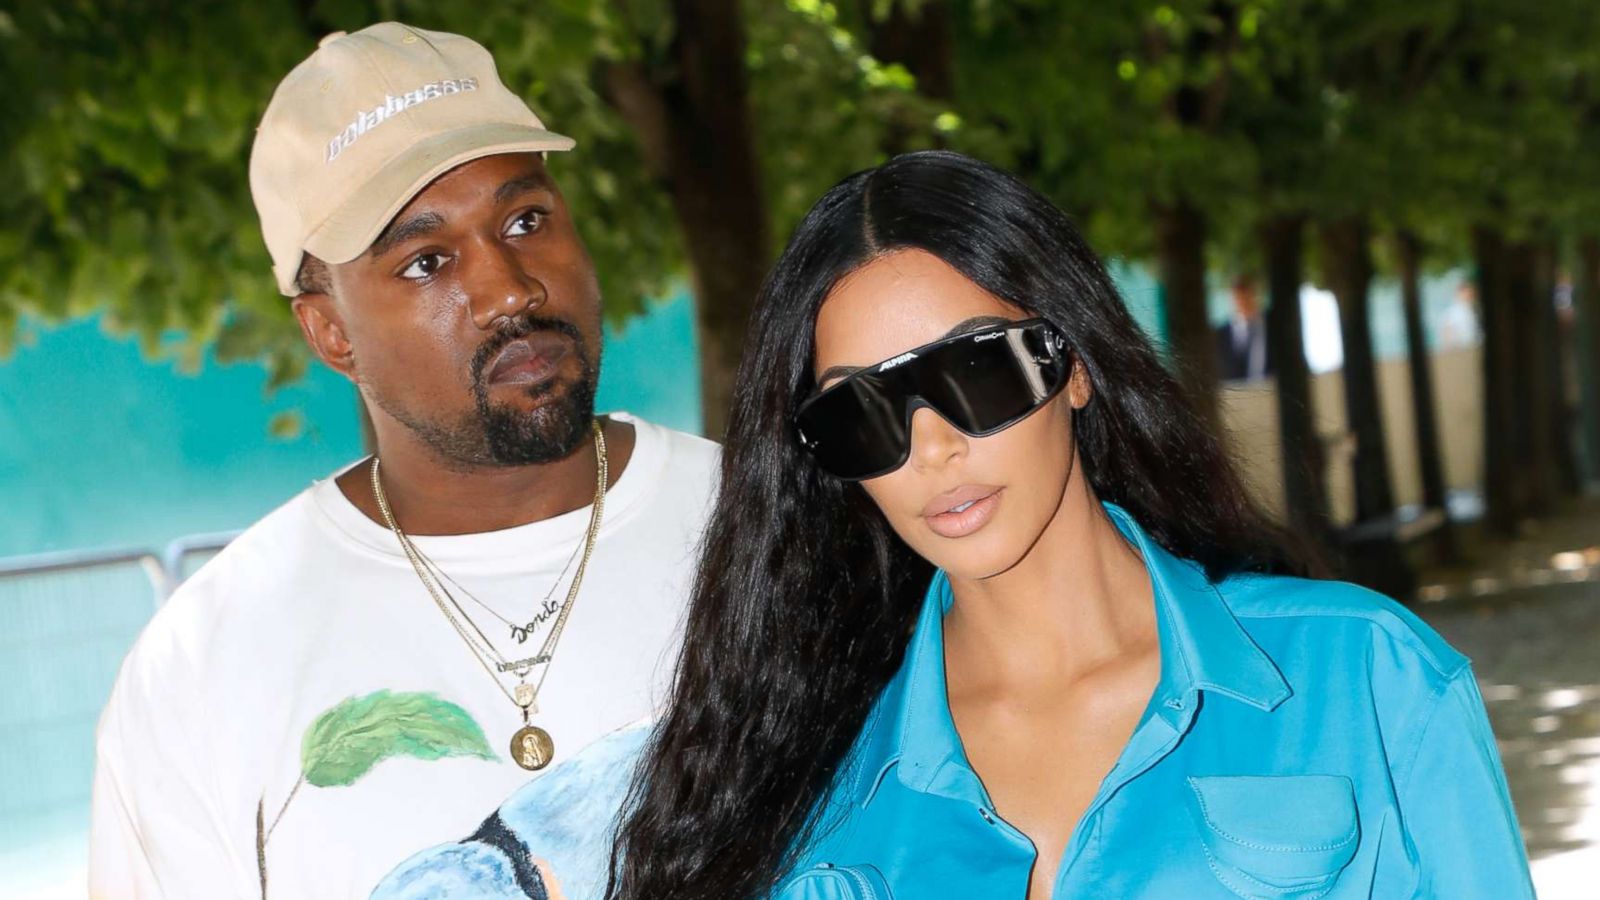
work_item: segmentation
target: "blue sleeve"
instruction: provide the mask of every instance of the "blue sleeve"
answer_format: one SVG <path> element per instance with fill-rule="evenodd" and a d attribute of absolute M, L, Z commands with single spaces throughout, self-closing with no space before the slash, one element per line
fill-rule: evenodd
<path fill-rule="evenodd" d="M 1534 898 L 1525 849 L 1493 735 L 1472 672 L 1465 665 L 1442 690 L 1419 737 L 1408 780 L 1399 789 L 1400 810 L 1419 873 L 1416 895 L 1456 900 Z"/>

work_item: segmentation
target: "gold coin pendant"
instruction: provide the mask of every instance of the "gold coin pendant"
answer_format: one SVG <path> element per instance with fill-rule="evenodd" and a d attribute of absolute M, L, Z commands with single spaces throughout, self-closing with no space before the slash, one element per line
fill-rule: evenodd
<path fill-rule="evenodd" d="M 522 768 L 529 771 L 537 771 L 547 766 L 553 757 L 554 746 L 553 740 L 547 731 L 539 727 L 529 725 L 518 730 L 512 737 L 510 748 L 513 760 Z"/>

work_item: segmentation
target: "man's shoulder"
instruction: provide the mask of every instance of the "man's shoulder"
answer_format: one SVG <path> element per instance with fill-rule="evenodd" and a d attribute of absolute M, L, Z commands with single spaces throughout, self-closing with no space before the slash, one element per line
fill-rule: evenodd
<path fill-rule="evenodd" d="M 631 414 L 621 413 L 616 417 L 631 424 L 642 432 L 647 432 L 662 442 L 671 457 L 693 464 L 697 463 L 714 467 L 721 458 L 721 445 L 700 435 L 658 424 Z"/>
<path fill-rule="evenodd" d="M 284 561 L 298 555 L 318 531 L 316 494 L 325 484 L 319 481 L 298 493 L 242 531 L 178 587 L 166 605 L 213 591 L 217 580 L 241 578 L 268 583 L 280 579 L 288 573 Z"/>
<path fill-rule="evenodd" d="M 629 471 L 637 471 L 634 490 L 640 490 L 639 484 L 649 485 L 643 489 L 659 502 L 665 500 L 675 504 L 712 495 L 717 485 L 721 456 L 721 446 L 701 436 L 654 423 L 626 413 L 617 413 L 613 417 L 634 426 L 636 439 L 634 457 L 629 464 Z"/>
<path fill-rule="evenodd" d="M 160 605 L 135 644 L 134 655 L 164 646 L 174 650 L 182 645 L 195 644 L 216 633 L 228 617 L 258 604 L 260 600 L 278 595 L 299 568 L 291 563 L 301 558 L 307 547 L 318 543 L 313 484 L 241 532 L 178 587 Z"/>

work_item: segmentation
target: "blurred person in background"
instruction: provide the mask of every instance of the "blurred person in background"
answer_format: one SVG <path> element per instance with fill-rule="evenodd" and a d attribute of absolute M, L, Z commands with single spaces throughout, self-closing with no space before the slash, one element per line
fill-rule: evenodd
<path fill-rule="evenodd" d="M 316 483 L 248 530 L 185 584 L 156 615 L 126 659 L 99 728 L 89 877 L 94 897 L 365 897 L 385 872 L 417 850 L 467 832 L 491 843 L 515 841 L 488 810 L 551 763 L 651 713 L 667 675 L 718 454 L 714 444 L 622 414 L 596 418 L 593 407 L 601 359 L 601 300 L 593 267 L 543 155 L 572 148 L 500 82 L 487 50 L 462 37 L 389 23 L 330 36 L 280 84 L 261 122 L 249 165 L 252 190 L 277 279 L 314 354 L 355 383 L 372 418 L 376 453 Z"/>
<path fill-rule="evenodd" d="M 1219 375 L 1224 381 L 1248 381 L 1261 379 L 1273 374 L 1273 364 L 1267 334 L 1266 321 L 1261 308 L 1258 283 L 1254 275 L 1240 274 L 1235 277 L 1230 286 L 1231 311 L 1229 320 L 1214 330 L 1216 344 Z"/>
<path fill-rule="evenodd" d="M 1461 278 L 1453 291 L 1451 301 L 1445 308 L 1438 321 L 1438 344 L 1441 349 L 1451 349 L 1473 346 L 1481 340 L 1477 284 L 1470 278 Z"/>

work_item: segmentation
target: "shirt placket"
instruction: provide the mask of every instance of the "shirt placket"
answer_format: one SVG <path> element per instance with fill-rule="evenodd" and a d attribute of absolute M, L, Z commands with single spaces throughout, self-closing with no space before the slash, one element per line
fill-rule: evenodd
<path fill-rule="evenodd" d="M 974 811 L 984 825 L 978 832 L 1004 845 L 1005 853 L 986 853 L 988 857 L 1005 859 L 1007 863 L 1004 867 L 989 866 L 983 873 L 981 882 L 966 886 L 964 891 L 955 892 L 964 896 L 990 896 L 1000 885 L 1014 883 L 1025 892 L 1029 873 L 1035 857 L 1035 850 L 1030 839 L 999 815 L 980 778 L 963 759 L 951 759 L 944 764 L 928 789 L 929 794 L 961 802 L 966 808 Z"/>
<path fill-rule="evenodd" d="M 1159 702 L 1169 715 L 1157 713 L 1148 716 L 1139 726 L 1074 829 L 1057 871 L 1053 900 L 1097 896 L 1092 871 L 1093 858 L 1087 851 L 1105 807 L 1130 783 L 1155 766 L 1175 749 L 1190 729 L 1199 704 L 1198 692 L 1191 690 L 1181 697 L 1171 697 Z"/>

